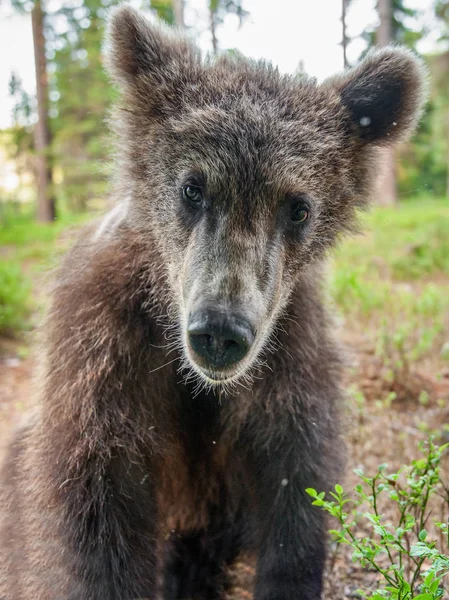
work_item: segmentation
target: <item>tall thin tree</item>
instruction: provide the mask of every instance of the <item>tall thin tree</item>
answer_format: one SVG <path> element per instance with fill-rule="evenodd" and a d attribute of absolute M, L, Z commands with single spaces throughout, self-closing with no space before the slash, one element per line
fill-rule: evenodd
<path fill-rule="evenodd" d="M 435 15 L 442 25 L 443 30 L 439 41 L 447 44 L 449 41 L 449 0 L 436 0 L 435 7 Z M 449 199 L 449 84 L 446 80 L 446 84 L 444 92 L 444 96 L 446 104 L 446 170 L 446 195 Z M 449 57 L 449 52 L 445 55 Z"/>
<path fill-rule="evenodd" d="M 182 28 L 185 27 L 184 14 L 184 0 L 173 0 L 173 4 L 174 22 L 177 26 Z"/>
<path fill-rule="evenodd" d="M 397 201 L 396 178 L 396 156 L 393 148 L 386 148 L 382 150 L 383 168 L 383 173 L 378 186 L 378 203 L 384 205 L 394 205 Z M 393 42 L 393 17 L 392 4 L 391 0 L 378 0 L 377 6 L 380 22 L 376 32 L 376 42 L 378 46 L 383 47 Z"/>
<path fill-rule="evenodd" d="M 343 58 L 343 62 L 344 68 L 348 68 L 347 49 L 348 42 L 347 29 L 347 22 L 346 22 L 348 3 L 349 5 L 349 0 L 341 0 L 342 2 L 341 23 L 342 21 L 342 42 Z"/>
<path fill-rule="evenodd" d="M 35 142 L 37 157 L 37 219 L 42 222 L 50 222 L 56 218 L 56 210 L 52 187 L 52 172 L 49 153 L 51 139 L 48 110 L 49 98 L 47 64 L 45 50 L 44 15 L 42 0 L 36 0 L 31 13 L 35 61 L 38 121 L 35 127 Z"/>
<path fill-rule="evenodd" d="M 218 52 L 218 42 L 216 34 L 216 15 L 219 3 L 218 0 L 209 0 L 209 23 L 210 31 L 211 35 L 212 49 L 214 56 L 216 56 Z"/>

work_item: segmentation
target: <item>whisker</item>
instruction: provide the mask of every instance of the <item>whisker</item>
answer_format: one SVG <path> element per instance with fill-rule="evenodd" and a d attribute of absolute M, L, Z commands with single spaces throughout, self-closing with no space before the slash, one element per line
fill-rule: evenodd
<path fill-rule="evenodd" d="M 150 370 L 148 374 L 150 374 L 163 368 L 169 365 L 178 360 L 179 360 L 179 358 L 178 356 L 176 357 L 170 361 L 162 365 L 151 370 Z"/>

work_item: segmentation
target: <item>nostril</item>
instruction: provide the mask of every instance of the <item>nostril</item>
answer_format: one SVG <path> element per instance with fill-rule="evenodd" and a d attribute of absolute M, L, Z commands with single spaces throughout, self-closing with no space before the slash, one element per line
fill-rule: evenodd
<path fill-rule="evenodd" d="M 244 345 L 239 343 L 235 340 L 230 339 L 228 340 L 223 340 L 221 344 L 221 352 L 223 356 L 223 362 L 230 364 L 237 363 L 246 353 Z"/>
<path fill-rule="evenodd" d="M 200 356 L 207 356 L 212 352 L 213 348 L 214 341 L 212 336 L 208 334 L 197 333 L 193 332 L 189 332 L 189 342 L 194 352 Z"/>
<path fill-rule="evenodd" d="M 226 362 L 229 364 L 234 364 L 240 361 L 247 353 L 249 349 L 249 345 L 242 338 L 238 341 L 232 339 L 223 341 L 223 357 L 226 357 Z"/>
<path fill-rule="evenodd" d="M 234 340 L 225 340 L 223 345 L 224 345 L 225 352 L 226 351 L 234 351 L 239 348 L 239 344 Z"/>

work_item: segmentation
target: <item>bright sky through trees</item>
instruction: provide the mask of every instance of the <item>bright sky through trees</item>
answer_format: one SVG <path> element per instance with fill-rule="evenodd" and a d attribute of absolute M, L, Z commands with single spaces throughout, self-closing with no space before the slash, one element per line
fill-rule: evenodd
<path fill-rule="evenodd" d="M 340 0 L 322 0 L 314 2 L 303 0 L 246 0 L 245 7 L 251 14 L 239 30 L 237 17 L 229 15 L 217 32 L 221 48 L 236 48 L 246 55 L 258 58 L 262 57 L 271 60 L 284 72 L 295 72 L 301 62 L 308 73 L 322 79 L 342 68 L 343 60 L 341 45 Z M 0 63 L 0 129 L 10 125 L 13 102 L 9 97 L 8 86 L 11 71 L 17 72 L 22 79 L 26 90 L 30 93 L 35 91 L 32 35 L 30 15 L 17 15 L 6 1 L 0 4 L 0 47 L 2 59 Z M 210 33 L 207 28 L 208 24 L 205 0 L 187 0 L 186 21 L 195 31 L 195 38 L 206 52 L 210 49 Z M 348 15 L 348 33 L 350 37 L 357 36 L 369 23 L 376 23 L 375 0 L 353 0 Z M 363 41 L 357 39 L 349 47 L 348 53 L 350 62 L 355 61 L 364 47 Z M 426 17 L 426 9 L 430 9 L 433 0 L 408 0 L 407 5 L 424 11 L 424 21 Z M 433 25 L 430 21 L 429 26 L 431 33 L 422 44 L 421 51 L 429 51 L 438 35 L 432 33 Z"/>

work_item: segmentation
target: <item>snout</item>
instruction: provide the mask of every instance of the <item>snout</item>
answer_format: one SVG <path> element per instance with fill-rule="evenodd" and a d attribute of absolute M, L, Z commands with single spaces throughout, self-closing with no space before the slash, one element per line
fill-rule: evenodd
<path fill-rule="evenodd" d="M 190 315 L 188 326 L 188 342 L 196 362 L 205 369 L 226 370 L 238 364 L 248 353 L 254 340 L 254 332 L 249 322 L 239 316 L 209 309 L 196 312 Z"/>

